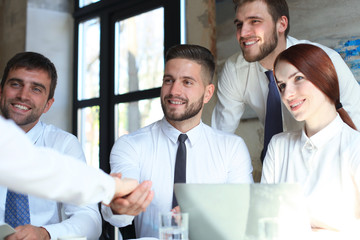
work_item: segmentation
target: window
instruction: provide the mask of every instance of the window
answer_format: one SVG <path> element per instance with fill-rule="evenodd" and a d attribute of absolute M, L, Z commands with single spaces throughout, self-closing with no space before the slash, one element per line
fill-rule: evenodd
<path fill-rule="evenodd" d="M 135 16 L 121 20 L 115 22 L 115 47 L 114 66 L 115 82 L 114 95 L 119 96 L 131 92 L 142 91 L 155 88 L 161 86 L 164 63 L 164 8 L 160 7 L 153 10 L 139 14 Z M 159 98 L 153 98 L 139 101 L 127 102 L 120 102 L 115 104 L 114 112 L 115 114 L 115 140 L 122 135 L 136 130 L 157 120 L 162 116 L 162 112 Z"/>
<path fill-rule="evenodd" d="M 109 159 L 110 152 L 115 140 L 122 135 L 134 131 L 159 119 L 163 116 L 159 99 L 164 65 L 164 54 L 169 47 L 180 43 L 181 37 L 180 28 L 181 0 L 76 0 L 74 16 L 75 20 L 74 78 L 73 95 L 74 102 L 73 109 L 73 133 L 78 136 L 89 164 L 95 167 L 99 167 L 106 172 L 110 172 Z M 102 239 L 114 239 L 117 233 L 108 223 L 104 223 Z M 123 231 L 123 236 L 133 238 L 133 228 L 128 228 Z"/>
<path fill-rule="evenodd" d="M 101 0 L 79 0 L 79 2 L 78 6 L 81 8 L 93 3 L 95 3 Z"/>
<path fill-rule="evenodd" d="M 73 97 L 74 101 L 73 112 L 73 132 L 80 138 L 88 163 L 95 167 L 99 167 L 109 173 L 109 155 L 114 141 L 122 135 L 134 131 L 159 119 L 163 116 L 159 99 L 164 63 L 164 54 L 169 47 L 180 43 L 180 0 L 121 0 L 78 0 L 75 4 L 75 37 L 74 80 Z"/>

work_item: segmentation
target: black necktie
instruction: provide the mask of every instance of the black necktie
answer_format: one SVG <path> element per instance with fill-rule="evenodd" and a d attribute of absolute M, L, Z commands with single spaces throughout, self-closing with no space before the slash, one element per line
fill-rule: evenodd
<path fill-rule="evenodd" d="M 176 156 L 175 169 L 174 179 L 174 183 L 186 183 L 186 147 L 185 142 L 187 138 L 188 138 L 186 134 L 180 134 L 178 138 L 179 143 L 177 152 Z M 173 208 L 179 205 L 178 204 L 175 195 L 175 191 L 173 194 L 172 208 Z"/>
<path fill-rule="evenodd" d="M 261 156 L 262 163 L 266 154 L 267 148 L 272 136 L 283 131 L 282 122 L 281 106 L 281 102 L 279 94 L 278 89 L 273 76 L 273 72 L 271 70 L 264 72 L 269 80 L 269 91 L 267 99 L 266 114 L 265 124 L 264 139 L 264 147 Z"/>

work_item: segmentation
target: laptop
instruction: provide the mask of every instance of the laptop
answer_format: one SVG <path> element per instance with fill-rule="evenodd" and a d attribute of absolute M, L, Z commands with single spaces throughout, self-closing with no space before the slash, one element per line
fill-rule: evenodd
<path fill-rule="evenodd" d="M 306 231 L 307 234 L 310 230 L 310 225 L 305 206 L 305 202 L 301 186 L 296 184 L 256 184 L 175 184 L 175 192 L 181 211 L 189 213 L 189 239 L 194 240 L 243 240 L 262 239 L 265 230 L 269 234 L 279 229 L 272 229 L 271 222 L 267 224 L 268 220 L 285 222 L 286 231 L 291 233 L 291 239 L 301 239 L 297 233 L 303 233 L 302 238 Z"/>

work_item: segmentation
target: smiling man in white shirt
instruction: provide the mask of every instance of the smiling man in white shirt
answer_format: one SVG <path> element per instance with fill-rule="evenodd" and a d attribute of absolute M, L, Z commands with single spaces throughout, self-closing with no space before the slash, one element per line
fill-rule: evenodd
<path fill-rule="evenodd" d="M 147 180 L 152 180 L 152 191 L 150 188 L 136 190 L 128 196 L 127 201 L 113 201 L 110 208 L 103 208 L 104 218 L 114 225 L 120 227 L 130 224 L 136 214 L 135 223 L 136 237 L 158 237 L 158 213 L 163 212 L 168 212 L 173 209 L 173 193 L 175 164 L 178 146 L 178 138 L 180 134 L 187 134 L 185 142 L 186 150 L 186 183 L 253 183 L 251 160 L 246 146 L 243 140 L 235 135 L 222 132 L 212 128 L 202 123 L 201 118 L 203 107 L 212 97 L 214 90 L 212 82 L 215 68 L 214 58 L 208 49 L 194 45 L 178 45 L 169 49 L 166 55 L 165 62 L 166 62 L 160 99 L 164 114 L 164 118 L 131 134 L 120 137 L 115 143 L 111 152 L 110 161 L 112 172 L 121 172 L 125 177 L 137 179 L 140 183 Z M 149 206 L 145 208 L 152 198 L 153 199 Z"/>
<path fill-rule="evenodd" d="M 49 110 L 55 98 L 53 98 L 57 80 L 57 75 L 55 67 L 51 61 L 42 55 L 34 52 L 24 52 L 16 54 L 6 65 L 1 83 L 0 94 L 0 107 L 1 115 L 8 119 L 12 119 L 26 134 L 33 144 L 37 146 L 49 147 L 62 153 L 70 155 L 82 162 L 86 162 L 85 157 L 80 144 L 76 137 L 58 128 L 39 121 L 41 115 Z M 28 199 L 30 215 L 30 222 L 26 225 L 21 225 L 16 227 L 16 233 L 11 236 L 12 238 L 21 237 L 31 237 L 37 239 L 47 239 L 70 235 L 85 236 L 89 239 L 95 239 L 99 237 L 101 233 L 101 217 L 96 205 L 92 205 L 81 207 L 76 206 L 43 199 L 29 195 Z M 0 187 L 0 222 L 7 222 L 6 214 L 8 205 L 7 201 L 10 191 L 4 187 Z M 36 171 L 48 171 L 45 167 L 42 169 Z"/>

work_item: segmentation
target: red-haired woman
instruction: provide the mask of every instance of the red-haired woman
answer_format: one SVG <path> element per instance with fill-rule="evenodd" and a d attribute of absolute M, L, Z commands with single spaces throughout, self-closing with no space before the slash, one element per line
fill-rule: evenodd
<path fill-rule="evenodd" d="M 274 136 L 270 142 L 264 162 L 261 183 L 300 183 L 303 187 L 312 227 L 314 229 L 323 229 L 348 232 L 360 231 L 360 135 L 348 114 L 342 106 L 339 97 L 339 86 L 336 71 L 328 55 L 320 48 L 314 45 L 304 44 L 299 44 L 291 47 L 281 53 L 277 58 L 274 65 L 274 73 L 282 101 L 297 121 L 304 121 L 304 126 L 302 130 L 282 133 Z"/>

